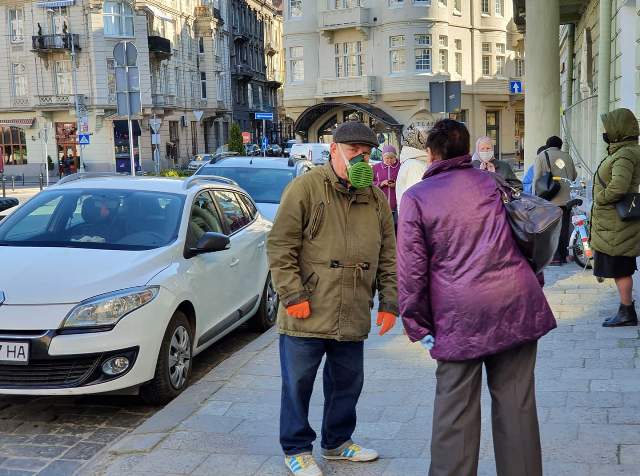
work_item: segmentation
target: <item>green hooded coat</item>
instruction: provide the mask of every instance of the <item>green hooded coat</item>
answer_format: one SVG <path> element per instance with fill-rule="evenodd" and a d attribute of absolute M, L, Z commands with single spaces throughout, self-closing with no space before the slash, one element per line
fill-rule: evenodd
<path fill-rule="evenodd" d="M 615 204 L 622 199 L 626 193 L 639 191 L 640 179 L 640 147 L 637 142 L 640 131 L 637 119 L 631 111 L 623 108 L 602 115 L 604 128 L 609 138 L 608 156 L 601 162 L 593 179 L 593 201 L 590 238 L 592 249 L 611 256 L 622 256 L 633 257 L 640 256 L 640 221 L 622 222 L 616 210 Z"/>

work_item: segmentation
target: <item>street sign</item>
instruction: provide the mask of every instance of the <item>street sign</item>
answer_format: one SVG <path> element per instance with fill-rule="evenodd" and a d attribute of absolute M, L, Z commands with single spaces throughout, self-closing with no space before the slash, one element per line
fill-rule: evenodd
<path fill-rule="evenodd" d="M 267 137 L 263 137 L 262 142 L 262 149 L 266 149 L 268 145 L 269 142 Z"/>
<path fill-rule="evenodd" d="M 154 145 L 160 145 L 160 134 L 156 133 L 153 133 L 152 136 L 152 140 L 151 144 Z"/>
<path fill-rule="evenodd" d="M 79 125 L 79 132 L 84 133 L 88 133 L 89 131 L 89 120 L 88 116 L 84 115 L 79 117 L 78 121 Z"/>
<path fill-rule="evenodd" d="M 251 133 L 249 132 L 242 132 L 243 144 L 249 144 L 251 141 Z"/>
<path fill-rule="evenodd" d="M 135 114 L 139 114 L 141 110 L 140 85 L 140 76 L 138 67 L 136 66 L 137 54 L 137 49 L 133 43 L 129 42 L 120 42 L 114 48 L 113 54 L 117 64 L 115 70 L 117 106 L 118 115 L 123 116 L 129 116 Z"/>
<path fill-rule="evenodd" d="M 521 81 L 517 80 L 511 80 L 510 83 L 510 92 L 513 94 L 520 94 L 523 92 L 522 83 Z"/>
<path fill-rule="evenodd" d="M 149 124 L 153 132 L 157 134 L 158 133 L 162 122 L 161 119 L 155 118 L 153 118 L 149 120 Z"/>
<path fill-rule="evenodd" d="M 444 82 L 429 82 L 429 102 L 430 112 L 435 113 L 450 113 L 461 109 L 461 81 L 446 81 Z"/>
<path fill-rule="evenodd" d="M 78 144 L 83 145 L 89 145 L 90 143 L 90 134 L 86 133 L 82 133 L 78 134 Z"/>
<path fill-rule="evenodd" d="M 255 113 L 255 119 L 258 120 L 266 120 L 273 121 L 273 113 L 267 113 L 262 112 L 258 113 Z"/>
<path fill-rule="evenodd" d="M 200 110 L 195 110 L 194 109 L 193 114 L 197 122 L 200 122 L 201 118 L 202 119 L 204 112 Z"/>

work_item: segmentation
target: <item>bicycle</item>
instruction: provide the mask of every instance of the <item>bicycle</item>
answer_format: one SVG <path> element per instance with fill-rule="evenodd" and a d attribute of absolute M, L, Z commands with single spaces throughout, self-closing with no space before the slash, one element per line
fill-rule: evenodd
<path fill-rule="evenodd" d="M 571 189 L 571 199 L 566 205 L 571 211 L 571 220 L 573 228 L 569 241 L 568 249 L 570 258 L 581 268 L 588 269 L 592 269 L 593 253 L 589 243 L 589 224 L 590 220 L 587 211 L 582 205 L 586 199 L 586 183 L 582 180 L 572 181 L 568 179 L 560 177 L 554 177 L 554 180 L 562 181 L 568 183 Z"/>

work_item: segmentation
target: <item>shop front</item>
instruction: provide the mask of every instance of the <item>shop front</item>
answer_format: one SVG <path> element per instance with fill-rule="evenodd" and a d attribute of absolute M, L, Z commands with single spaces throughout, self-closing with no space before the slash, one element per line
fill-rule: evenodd
<path fill-rule="evenodd" d="M 121 173 L 130 173 L 131 168 L 130 161 L 130 146 L 128 121 L 124 120 L 113 120 L 114 136 L 115 159 L 116 165 L 116 172 Z M 139 123 L 136 119 L 132 121 L 133 139 L 133 149 L 135 161 L 135 167 L 136 171 L 140 171 L 140 141 L 141 131 Z"/>

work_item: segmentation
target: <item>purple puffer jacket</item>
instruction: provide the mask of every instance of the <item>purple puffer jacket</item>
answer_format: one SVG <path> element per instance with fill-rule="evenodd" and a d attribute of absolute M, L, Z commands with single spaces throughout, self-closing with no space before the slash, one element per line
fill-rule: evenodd
<path fill-rule="evenodd" d="M 436 342 L 430 353 L 434 359 L 446 361 L 463 361 L 494 354 L 537 339 L 556 327 L 555 319 L 534 273 L 515 243 L 496 184 L 489 172 L 473 169 L 469 155 L 458 158 L 436 162 L 425 173 L 424 180 L 408 190 L 402 198 L 398 235 L 398 280 L 400 309 L 406 331 L 412 341 L 420 340 L 432 333 Z"/>

